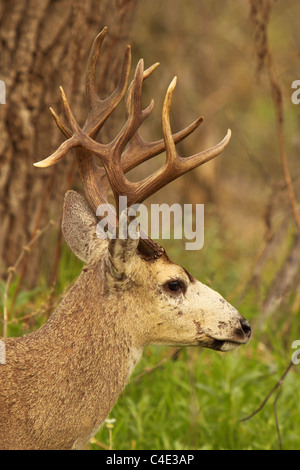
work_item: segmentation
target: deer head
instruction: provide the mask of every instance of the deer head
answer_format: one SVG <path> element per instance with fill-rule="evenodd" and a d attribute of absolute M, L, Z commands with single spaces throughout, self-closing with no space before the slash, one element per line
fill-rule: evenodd
<path fill-rule="evenodd" d="M 71 129 L 65 126 L 52 109 L 52 113 L 59 128 L 68 139 L 48 158 L 34 165 L 38 167 L 45 167 L 55 164 L 75 147 L 79 169 L 89 206 L 79 195 L 73 192 L 67 193 L 64 206 L 63 231 L 67 242 L 76 255 L 89 264 L 100 263 L 107 296 L 123 295 L 122 301 L 128 311 L 138 312 L 139 323 L 137 327 L 140 344 L 159 344 L 193 346 L 201 346 L 226 351 L 248 342 L 251 329 L 246 320 L 219 294 L 197 280 L 182 267 L 171 262 L 164 249 L 148 237 L 141 237 L 138 230 L 133 238 L 120 235 L 132 220 L 125 212 L 116 226 L 117 236 L 108 242 L 95 238 L 97 219 L 94 215 L 98 206 L 107 202 L 107 189 L 111 186 L 115 199 L 117 210 L 119 205 L 119 196 L 127 196 L 128 206 L 140 203 L 170 182 L 187 172 L 219 155 L 228 144 L 231 134 L 230 130 L 221 142 L 209 149 L 183 159 L 176 152 L 175 144 L 193 132 L 204 121 L 202 116 L 180 132 L 172 135 L 169 116 L 172 96 L 176 83 L 176 77 L 172 80 L 165 97 L 162 113 L 162 123 L 163 139 L 155 142 L 146 142 L 139 133 L 140 126 L 153 109 L 153 99 L 147 109 L 142 109 L 141 98 L 143 81 L 155 70 L 158 63 L 144 71 L 143 60 L 138 62 L 132 83 L 128 86 L 131 59 L 130 46 L 127 47 L 117 88 L 109 98 L 101 100 L 96 93 L 95 72 L 100 49 L 107 31 L 106 27 L 95 39 L 88 59 L 86 86 L 89 111 L 85 124 L 81 129 L 73 115 L 63 89 L 60 87 L 63 106 Z M 106 120 L 125 96 L 126 122 L 122 129 L 112 142 L 105 144 L 95 141 L 96 136 Z M 126 172 L 163 151 L 167 152 L 164 166 L 140 182 L 131 182 L 125 177 Z M 101 162 L 101 167 L 95 164 L 92 155 L 96 156 Z"/>

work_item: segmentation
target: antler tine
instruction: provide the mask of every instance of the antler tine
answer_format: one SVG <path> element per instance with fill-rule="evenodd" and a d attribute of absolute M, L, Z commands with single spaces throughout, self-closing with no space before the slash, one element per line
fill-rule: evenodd
<path fill-rule="evenodd" d="M 54 119 L 57 126 L 65 136 L 65 137 L 70 138 L 72 135 L 71 131 L 62 123 L 59 117 L 55 111 L 52 107 L 49 107 L 50 111 Z"/>
<path fill-rule="evenodd" d="M 153 157 L 161 153 L 165 150 L 165 140 L 163 139 L 151 142 L 145 141 L 140 134 L 138 130 L 132 137 L 126 149 L 123 154 L 122 163 L 124 173 Z M 174 142 L 177 144 L 193 132 L 202 123 L 204 118 L 201 116 L 188 126 L 182 130 L 173 135 Z M 130 110 L 132 87 L 133 81 L 128 88 L 125 98 L 126 117 L 128 117 Z M 153 71 L 158 67 L 159 63 L 156 63 L 144 71 L 143 79 L 148 78 Z"/>
<path fill-rule="evenodd" d="M 77 133 L 81 131 L 72 113 L 67 101 L 64 91 L 62 87 L 60 87 L 61 96 L 66 114 L 69 118 L 69 122 L 74 133 L 68 129 L 64 126 L 62 124 L 57 115 L 53 110 L 51 111 L 58 126 L 61 130 L 66 136 L 71 136 L 64 142 L 63 142 L 55 152 L 47 158 L 39 162 L 34 163 L 34 166 L 42 168 L 51 166 L 51 165 L 55 164 L 65 156 L 70 150 L 78 145 Z"/>
<path fill-rule="evenodd" d="M 135 72 L 134 78 L 130 86 L 131 90 L 127 104 L 127 108 L 126 115 L 127 119 L 125 124 L 119 133 L 109 146 L 110 157 L 105 160 L 101 159 L 104 165 L 114 194 L 117 207 L 118 209 L 118 195 L 127 195 L 127 192 L 131 190 L 131 184 L 125 177 L 121 161 L 124 148 L 153 109 L 154 101 L 152 100 L 147 108 L 143 110 L 141 100 L 142 86 L 145 75 L 144 76 L 144 64 L 142 58 L 138 63 Z M 95 155 L 100 158 L 102 157 L 101 152 L 99 155 L 96 148 L 94 151 Z M 150 74 L 148 69 L 145 74 Z M 150 69 L 154 71 L 154 66 Z"/>
<path fill-rule="evenodd" d="M 127 194 L 128 189 L 130 192 L 131 185 L 129 181 L 125 178 L 121 163 L 121 159 L 122 153 L 125 147 L 142 123 L 153 109 L 153 99 L 147 109 L 142 109 L 141 99 L 142 85 L 144 77 L 144 67 L 142 58 L 137 65 L 134 78 L 132 84 L 132 90 L 130 94 L 130 111 L 128 105 L 128 115 L 127 120 L 123 128 L 114 140 L 109 145 L 104 145 L 96 142 L 87 135 L 85 131 L 80 128 L 75 119 L 71 110 L 64 92 L 62 88 L 60 88 L 65 113 L 71 127 L 72 136 L 59 147 L 51 156 L 44 160 L 34 164 L 38 167 L 46 167 L 56 163 L 64 157 L 68 151 L 75 147 L 82 147 L 86 150 L 94 153 L 102 162 L 105 168 L 118 205 L 118 195 Z M 62 132 L 66 135 L 71 135 L 70 131 L 62 125 L 57 115 L 53 113 L 55 119 Z M 80 152 L 79 164 L 82 163 L 83 158 L 87 158 L 91 162 L 91 155 L 84 155 Z M 84 178 L 84 173 L 81 168 L 81 172 Z"/>
<path fill-rule="evenodd" d="M 166 162 L 161 175 L 157 175 L 158 177 L 156 183 L 152 189 L 150 186 L 148 192 L 145 192 L 144 197 L 148 197 L 156 191 L 185 173 L 197 167 L 221 154 L 224 150 L 229 142 L 231 137 L 231 131 L 229 128 L 223 140 L 213 147 L 186 158 L 181 158 L 177 153 L 171 129 L 170 120 L 170 111 L 173 91 L 174 91 L 177 81 L 177 77 L 174 77 L 168 88 L 163 106 L 162 117 L 162 125 L 167 154 Z"/>
<path fill-rule="evenodd" d="M 75 148 L 79 169 L 80 175 L 84 188 L 85 193 L 89 203 L 95 212 L 99 204 L 107 204 L 107 195 L 109 184 L 105 169 L 100 167 L 95 164 L 89 152 L 85 149 L 81 147 Z M 50 108 L 52 114 L 58 127 L 67 138 L 71 136 L 71 131 L 63 125 L 54 110 Z M 113 213 L 109 212 L 108 214 L 113 224 L 114 217 Z"/>
<path fill-rule="evenodd" d="M 79 147 L 75 149 L 79 168 L 80 176 L 84 187 L 85 193 L 88 199 L 90 205 L 95 211 L 100 203 L 103 204 L 107 203 L 107 193 L 109 185 L 109 182 L 104 168 L 99 167 L 94 163 L 90 153 L 83 148 Z M 68 138 L 72 136 L 71 130 L 64 126 L 55 112 L 51 107 L 50 110 L 57 125 L 64 135 Z"/>
<path fill-rule="evenodd" d="M 134 86 L 136 82 L 134 78 L 128 87 L 127 92 L 125 96 L 125 108 L 126 116 L 127 120 L 130 114 L 132 101 L 132 94 Z M 157 68 L 160 64 L 161 63 L 157 62 L 152 65 L 143 71 L 143 75 L 142 79 L 143 81 L 147 79 Z M 137 75 L 137 69 L 143 65 L 143 59 L 141 59 L 138 64 L 136 70 L 135 75 Z"/>
<path fill-rule="evenodd" d="M 161 153 L 165 151 L 165 142 L 163 138 L 157 141 L 149 142 L 144 140 L 141 136 L 138 131 L 133 137 L 130 142 L 123 154 L 122 163 L 124 174 L 142 163 Z M 177 133 L 173 134 L 174 143 L 176 144 L 180 142 L 195 131 L 203 121 L 205 119 L 201 116 L 188 126 Z"/>
<path fill-rule="evenodd" d="M 58 126 L 65 135 L 71 135 L 71 137 L 60 145 L 58 149 L 51 155 L 47 158 L 39 162 L 34 163 L 34 166 L 39 167 L 47 167 L 57 163 L 60 160 L 73 148 L 76 147 L 81 146 L 88 150 L 93 151 L 97 147 L 98 154 L 99 156 L 100 146 L 102 150 L 101 158 L 104 160 L 107 156 L 107 152 L 105 152 L 107 146 L 97 143 L 87 136 L 82 130 L 78 124 L 72 112 L 63 89 L 64 88 L 60 87 L 61 97 L 63 104 L 65 113 L 71 127 L 71 131 L 64 126 L 62 124 L 55 112 L 52 111 L 52 113 Z"/>
<path fill-rule="evenodd" d="M 131 47 L 127 46 L 124 57 L 119 80 L 117 85 L 113 93 L 109 97 L 104 100 L 100 99 L 97 93 L 95 80 L 97 64 L 101 47 L 107 32 L 107 27 L 105 27 L 94 40 L 89 56 L 87 67 L 86 82 L 86 93 L 89 106 L 89 114 L 82 130 L 90 137 L 94 138 L 103 125 L 106 120 L 112 112 L 118 105 L 124 96 L 127 88 L 131 64 Z"/>
<path fill-rule="evenodd" d="M 129 95 L 129 99 L 127 105 L 127 119 L 125 125 L 113 142 L 113 147 L 115 150 L 124 149 L 126 145 L 136 132 L 146 118 L 152 110 L 154 105 L 154 101 L 152 100 L 147 108 L 143 110 L 142 107 L 141 100 L 142 86 L 144 78 L 144 66 L 143 59 L 140 59 L 137 65 L 135 73 L 134 78 L 131 85 L 132 89 Z M 113 154 L 114 156 L 119 154 L 118 151 Z"/>
<path fill-rule="evenodd" d="M 90 103 L 94 101 L 100 100 L 97 94 L 95 82 L 96 68 L 99 56 L 103 41 L 107 33 L 108 28 L 104 27 L 102 31 L 98 34 L 94 40 L 89 54 L 86 73 L 86 95 Z"/>
<path fill-rule="evenodd" d="M 47 167 L 56 163 L 60 160 L 74 147 L 79 146 L 78 137 L 80 133 L 80 141 L 84 140 L 85 135 L 95 138 L 98 132 L 106 120 L 122 99 L 123 98 L 127 88 L 131 62 L 131 50 L 130 45 L 126 48 L 121 71 L 119 81 L 115 90 L 107 99 L 101 100 L 98 96 L 96 91 L 95 78 L 96 67 L 103 41 L 107 33 L 107 27 L 105 27 L 94 40 L 89 56 L 87 67 L 86 84 L 86 90 L 89 107 L 89 111 L 88 116 L 82 130 L 82 132 L 75 120 L 65 96 L 63 89 L 60 87 L 64 109 L 70 123 L 76 130 L 75 135 L 65 126 L 61 122 L 54 110 L 50 108 L 52 114 L 58 127 L 69 140 L 65 142 L 48 158 L 40 162 L 33 164 L 37 167 Z"/>
<path fill-rule="evenodd" d="M 137 183 L 129 183 L 130 191 L 127 188 L 129 206 L 136 203 L 140 203 L 163 187 L 183 174 L 218 156 L 226 148 L 231 136 L 231 132 L 229 129 L 223 140 L 215 146 L 209 149 L 196 154 L 190 157 L 184 158 L 179 157 L 176 151 L 175 144 L 170 125 L 170 111 L 172 95 L 178 79 L 175 77 L 170 84 L 165 97 L 162 113 L 162 124 L 164 139 L 164 144 L 166 151 L 166 161 L 164 166 L 143 180 Z"/>
<path fill-rule="evenodd" d="M 231 137 L 231 131 L 229 128 L 223 140 L 216 145 L 206 150 L 200 152 L 192 156 L 184 158 L 179 157 L 176 151 L 174 141 L 172 135 L 170 123 L 170 111 L 172 95 L 177 82 L 177 76 L 172 81 L 167 91 L 162 114 L 162 124 L 164 137 L 166 144 L 166 148 L 167 158 L 166 165 L 168 168 L 168 172 L 173 174 L 166 184 L 185 173 L 197 167 L 221 154 L 224 150 L 229 142 Z"/>

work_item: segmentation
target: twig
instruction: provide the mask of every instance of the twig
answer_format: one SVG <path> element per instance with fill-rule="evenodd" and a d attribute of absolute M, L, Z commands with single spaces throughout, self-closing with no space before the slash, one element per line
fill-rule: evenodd
<path fill-rule="evenodd" d="M 288 220 L 290 217 L 290 213 L 288 213 L 276 228 L 272 228 L 271 225 L 267 225 L 266 231 L 264 236 L 264 240 L 259 248 L 249 269 L 236 288 L 229 296 L 228 300 L 236 298 L 236 305 L 239 305 L 255 280 L 257 280 L 263 269 L 265 264 L 272 255 L 276 247 L 281 241 L 288 227 Z"/>
<path fill-rule="evenodd" d="M 282 384 L 282 383 L 288 373 L 294 364 L 292 360 L 281 377 L 275 385 L 271 390 L 258 408 L 252 413 L 246 417 L 241 419 L 240 422 L 242 422 L 246 421 L 250 419 L 263 409 L 263 408 L 269 399 L 275 391 L 280 385 L 281 388 Z"/>
<path fill-rule="evenodd" d="M 282 168 L 289 198 L 293 214 L 297 228 L 300 234 L 300 218 L 299 213 L 297 208 L 297 204 L 295 194 L 287 162 L 287 156 L 285 147 L 285 143 L 283 121 L 283 116 L 282 95 L 280 87 L 277 81 L 270 51 L 268 51 L 267 59 L 269 79 L 272 91 L 272 96 L 276 113 L 278 134 L 279 146 L 281 161 Z"/>
<path fill-rule="evenodd" d="M 265 300 L 262 309 L 262 314 L 260 318 L 261 327 L 266 317 L 273 313 L 273 312 L 280 303 L 292 285 L 296 277 L 298 272 L 298 268 L 300 260 L 300 236 L 298 233 L 291 248 L 279 271 L 277 273 L 272 283 L 271 287 Z"/>
<path fill-rule="evenodd" d="M 273 403 L 273 408 L 275 419 L 277 433 L 279 444 L 280 450 L 282 450 L 282 442 L 280 430 L 278 417 L 277 412 L 277 407 L 276 409 L 278 399 L 281 391 L 281 386 L 282 384 L 280 383 L 275 399 Z"/>
<path fill-rule="evenodd" d="M 137 375 L 131 379 L 131 382 L 139 380 L 139 379 L 145 375 L 149 374 L 166 363 L 169 359 L 175 360 L 182 349 L 183 348 L 179 348 L 174 351 L 170 351 L 172 352 L 168 354 L 160 361 L 154 366 L 151 368 L 145 368 L 144 371 Z"/>
<path fill-rule="evenodd" d="M 275 418 L 277 432 L 279 443 L 280 449 L 282 449 L 282 441 L 280 431 L 278 418 L 277 413 L 277 408 L 276 410 L 277 403 L 283 382 L 288 373 L 291 369 L 294 364 L 293 361 L 291 361 L 281 377 L 265 398 L 258 408 L 252 413 L 244 418 L 243 418 L 238 422 L 244 422 L 250 419 L 260 412 L 266 404 L 277 388 L 279 389 L 275 397 L 275 399 L 273 403 L 273 407 Z"/>
<path fill-rule="evenodd" d="M 250 0 L 251 10 L 251 19 L 256 29 L 255 33 L 256 37 L 256 50 L 258 59 L 257 72 L 260 73 L 265 63 L 267 70 L 271 91 L 276 116 L 280 158 L 288 195 L 294 218 L 297 228 L 300 234 L 300 216 L 298 212 L 295 194 L 287 162 L 287 156 L 285 147 L 283 103 L 281 90 L 277 76 L 268 40 L 268 26 L 271 14 L 272 4 L 271 0 Z"/>
<path fill-rule="evenodd" d="M 255 276 L 255 272 L 257 267 L 259 263 L 262 259 L 266 252 L 274 235 L 273 229 L 268 229 L 264 237 L 264 240 L 255 257 L 248 272 L 241 280 L 239 284 L 234 291 L 229 297 L 229 300 L 234 298 L 240 295 L 236 303 L 240 303 L 245 294 L 249 285 L 251 284 Z"/>
<path fill-rule="evenodd" d="M 5 338 L 7 337 L 8 317 L 8 307 L 7 309 L 8 301 L 8 296 L 9 288 L 18 268 L 22 262 L 25 255 L 29 253 L 31 249 L 34 244 L 46 231 L 49 227 L 54 225 L 56 223 L 53 221 L 51 219 L 43 229 L 37 230 L 35 235 L 30 241 L 27 245 L 23 246 L 22 250 L 14 265 L 8 268 L 8 275 L 7 280 L 5 286 L 4 294 L 3 319 L 3 337 Z"/>

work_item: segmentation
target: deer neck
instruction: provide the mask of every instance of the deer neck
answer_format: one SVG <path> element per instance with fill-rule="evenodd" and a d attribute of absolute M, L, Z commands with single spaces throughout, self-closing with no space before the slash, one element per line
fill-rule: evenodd
<path fill-rule="evenodd" d="M 72 427 L 74 431 L 74 441 L 73 446 L 77 447 L 88 440 L 105 419 L 125 386 L 132 371 L 142 352 L 142 347 L 137 344 L 122 319 L 122 296 L 118 295 L 116 300 L 108 302 L 101 281 L 102 267 L 95 265 L 84 269 L 77 281 L 45 325 L 33 334 L 40 343 L 39 349 L 52 351 L 51 357 L 47 357 L 44 366 L 44 374 L 50 375 L 52 379 L 50 388 L 41 394 L 51 403 L 52 407 L 59 406 L 64 422 L 72 422 Z M 51 419 L 48 415 L 47 420 L 53 428 L 57 430 L 57 423 L 51 423 Z"/>

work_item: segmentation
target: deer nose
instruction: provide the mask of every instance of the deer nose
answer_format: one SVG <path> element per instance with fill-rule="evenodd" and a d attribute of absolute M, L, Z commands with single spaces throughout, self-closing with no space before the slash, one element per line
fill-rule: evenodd
<path fill-rule="evenodd" d="M 246 336 L 246 337 L 250 338 L 251 334 L 251 327 L 247 321 L 244 318 L 240 320 L 240 323 L 243 331 Z"/>

